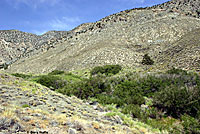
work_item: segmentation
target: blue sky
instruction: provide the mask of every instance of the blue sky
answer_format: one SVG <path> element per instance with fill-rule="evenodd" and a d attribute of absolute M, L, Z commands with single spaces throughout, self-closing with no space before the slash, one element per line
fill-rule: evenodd
<path fill-rule="evenodd" d="M 21 31 L 33 33 L 37 34 L 41 34 L 51 30 L 70 30 L 82 23 L 99 21 L 98 20 L 111 14 L 119 12 L 123 10 L 130 9 L 137 7 L 144 7 L 162 3 L 163 3 L 169 0 L 0 0 L 0 6 L 1 4 L 0 13 L 0 30 L 5 30 L 16 29 Z"/>

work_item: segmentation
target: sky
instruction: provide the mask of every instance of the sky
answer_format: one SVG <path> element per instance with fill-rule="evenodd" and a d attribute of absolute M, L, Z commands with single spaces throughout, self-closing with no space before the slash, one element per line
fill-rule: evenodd
<path fill-rule="evenodd" d="M 14 29 L 26 32 L 28 32 L 40 35 L 48 31 L 55 30 L 62 31 L 66 31 L 70 30 L 83 23 L 91 22 L 95 22 L 106 16 L 128 9 L 139 7 L 143 7 L 150 6 L 163 3 L 169 0 L 0 0 L 0 6 L 1 4 L 0 13 L 0 30 L 9 30 Z"/>

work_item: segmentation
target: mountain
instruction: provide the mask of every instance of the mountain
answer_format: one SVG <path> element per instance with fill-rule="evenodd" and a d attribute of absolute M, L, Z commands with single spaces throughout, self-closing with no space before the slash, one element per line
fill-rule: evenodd
<path fill-rule="evenodd" d="M 120 64 L 127 67 L 145 69 L 150 68 L 141 64 L 142 59 L 144 54 L 148 53 L 151 58 L 156 62 L 151 68 L 162 68 L 166 69 L 173 65 L 176 67 L 184 67 L 179 65 L 179 61 L 186 61 L 184 54 L 175 55 L 181 57 L 172 57 L 179 60 L 174 65 L 167 61 L 166 57 L 169 57 L 167 51 L 175 51 L 176 42 L 178 41 L 188 34 L 188 32 L 192 32 L 200 27 L 200 19 L 196 16 L 186 13 L 189 11 L 193 11 L 197 14 L 199 6 L 195 6 L 200 2 L 193 0 L 185 0 L 177 1 L 173 0 L 162 4 L 147 8 L 142 8 L 127 10 L 108 16 L 94 23 L 85 23 L 68 32 L 61 32 L 57 31 L 49 32 L 41 36 L 38 36 L 26 33 L 28 40 L 30 35 L 34 43 L 29 42 L 32 49 L 24 52 L 20 50 L 24 48 L 19 45 L 19 48 L 5 47 L 1 49 L 5 53 L 2 59 L 7 62 L 13 61 L 13 59 L 17 59 L 15 63 L 10 66 L 9 71 L 16 72 L 23 72 L 40 73 L 49 72 L 56 69 L 63 70 L 74 70 L 94 67 L 95 66 L 107 64 Z M 191 64 L 186 69 L 197 69 L 198 65 L 192 66 L 192 64 L 196 64 L 196 61 L 190 60 Z M 189 48 L 188 52 L 194 51 L 192 47 L 187 46 L 183 49 Z M 198 57 L 198 53 L 193 53 L 194 57 Z M 7 42 L 3 36 L 2 40 Z M 20 53 L 19 55 L 15 54 L 16 52 Z M 20 42 L 24 42 L 27 40 L 23 40 Z M 10 55 L 14 55 L 12 59 Z M 13 36 L 8 35 L 9 38 Z M 186 45 L 178 43 L 180 45 Z M 11 44 L 6 46 L 12 46 Z"/>

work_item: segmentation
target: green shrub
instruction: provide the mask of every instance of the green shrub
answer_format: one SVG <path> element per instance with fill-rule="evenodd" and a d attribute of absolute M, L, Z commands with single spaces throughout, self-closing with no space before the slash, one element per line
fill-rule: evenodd
<path fill-rule="evenodd" d="M 142 89 L 141 91 L 140 87 L 139 83 L 138 83 L 134 81 L 126 81 L 118 85 L 115 89 L 113 93 L 113 97 L 114 95 L 115 97 L 120 99 L 121 103 L 119 103 L 116 105 L 123 106 L 125 104 L 136 104 L 140 105 L 144 103 L 145 101 L 144 99 Z"/>
<path fill-rule="evenodd" d="M 25 104 L 21 106 L 23 107 L 21 108 L 29 108 L 31 107 L 27 104 Z"/>
<path fill-rule="evenodd" d="M 58 70 L 55 70 L 51 72 L 50 71 L 49 75 L 57 75 L 64 74 L 66 72 Z"/>
<path fill-rule="evenodd" d="M 184 128 L 184 132 L 187 134 L 199 134 L 200 132 L 200 121 L 186 114 L 185 114 L 181 116 L 182 124 Z"/>
<path fill-rule="evenodd" d="M 66 84 L 67 86 L 67 82 L 59 77 L 58 76 L 50 75 L 42 75 L 44 76 L 40 76 L 36 81 L 36 82 L 41 84 L 47 87 L 52 88 L 53 88 L 53 90 L 60 88 L 63 88 Z"/>
<path fill-rule="evenodd" d="M 150 57 L 148 54 L 145 54 L 143 57 L 142 64 L 145 65 L 153 65 L 154 63 L 154 62 Z"/>
<path fill-rule="evenodd" d="M 113 104 L 120 108 L 122 113 L 129 114 L 133 117 L 139 119 L 139 120 L 148 124 L 155 128 L 158 128 L 162 130 L 167 130 L 171 133 L 184 133 L 183 127 L 181 123 L 178 119 L 185 113 L 193 117 L 200 118 L 200 104 L 199 96 L 200 92 L 200 77 L 197 75 L 180 75 L 180 73 L 158 74 L 154 76 L 152 75 L 148 75 L 137 78 L 139 75 L 132 74 L 133 76 L 125 75 L 126 76 L 110 77 L 101 74 L 105 74 L 105 70 L 100 67 L 97 67 L 95 73 L 90 74 L 98 74 L 92 76 L 88 79 L 84 79 L 80 81 L 66 85 L 66 86 L 56 90 L 62 93 L 68 95 L 74 95 L 82 99 L 87 99 L 92 97 L 96 99 L 99 103 L 104 104 Z"/>
<path fill-rule="evenodd" d="M 183 114 L 188 114 L 194 117 L 198 115 L 197 114 L 200 109 L 200 99 L 199 95 L 200 93 L 198 88 L 190 89 L 189 89 L 185 87 L 179 87 L 175 85 L 169 85 L 169 86 L 162 90 L 162 91 L 155 93 L 153 100 L 154 100 L 154 106 L 158 107 L 158 108 L 163 110 L 167 112 L 167 114 L 176 118 L 180 117 Z"/>
<path fill-rule="evenodd" d="M 173 68 L 169 70 L 166 72 L 169 74 L 174 74 L 187 75 L 187 71 L 180 69 Z"/>
<path fill-rule="evenodd" d="M 106 85 L 104 81 L 104 77 L 103 79 L 101 76 L 98 76 L 94 77 L 89 78 L 91 79 L 82 80 L 82 81 L 71 84 L 64 87 L 64 88 L 56 91 L 61 92 L 67 95 L 74 95 L 82 99 L 86 99 L 93 97 L 97 97 L 97 95 L 102 93 L 105 92 L 110 92 L 110 85 Z"/>
<path fill-rule="evenodd" d="M 164 117 L 160 119 L 147 119 L 145 123 L 153 127 L 154 128 L 156 128 L 162 130 L 166 130 L 171 134 L 180 134 L 184 133 L 183 127 L 179 120 L 176 119 L 171 117 Z"/>
<path fill-rule="evenodd" d="M 133 118 L 138 118 L 139 119 L 143 118 L 144 114 L 143 114 L 139 105 L 129 105 L 125 106 L 122 110 L 122 111 L 124 114 L 128 114 L 132 115 Z"/>
<path fill-rule="evenodd" d="M 0 64 L 0 69 L 4 69 L 4 70 L 8 69 L 8 66 L 10 66 L 6 63 L 2 64 Z"/>
<path fill-rule="evenodd" d="M 119 65 L 107 65 L 103 66 L 98 66 L 92 69 L 90 73 L 92 74 L 90 75 L 94 75 L 99 73 L 108 75 L 111 74 L 115 74 L 119 73 L 120 70 L 121 72 L 122 67 Z"/>
<path fill-rule="evenodd" d="M 18 77 L 25 79 L 28 79 L 32 77 L 32 75 L 23 74 L 19 73 L 16 73 L 12 74 L 13 76 Z"/>

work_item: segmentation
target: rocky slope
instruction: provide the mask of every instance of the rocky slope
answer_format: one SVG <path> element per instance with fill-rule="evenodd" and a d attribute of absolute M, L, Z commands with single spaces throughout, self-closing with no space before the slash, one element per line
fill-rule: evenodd
<path fill-rule="evenodd" d="M 0 33 L 0 57 L 2 60 L 1 62 L 0 60 L 0 64 L 4 63 L 9 64 L 11 64 L 23 57 L 27 57 L 31 56 L 35 54 L 41 53 L 50 49 L 51 48 L 53 48 L 55 44 L 62 42 L 64 38 L 67 39 L 71 33 L 66 31 L 50 31 L 40 36 L 34 34 L 23 32 L 16 30 L 1 30 Z"/>
<path fill-rule="evenodd" d="M 143 55 L 147 52 L 155 61 L 162 52 L 166 50 L 171 46 L 173 46 L 173 43 L 181 38 L 185 34 L 190 31 L 200 28 L 200 20 L 196 18 L 192 17 L 184 16 L 180 14 L 173 12 L 160 11 L 146 10 L 132 10 L 127 13 L 126 11 L 107 17 L 95 23 L 81 26 L 74 30 L 80 31 L 82 32 L 77 32 L 76 36 L 71 38 L 71 39 L 58 45 L 54 48 L 40 55 L 34 56 L 28 59 L 24 59 L 12 65 L 10 69 L 11 71 L 24 72 L 31 72 L 35 73 L 48 72 L 54 70 L 54 69 L 69 70 L 88 68 L 99 65 L 110 64 L 119 64 L 131 67 L 141 67 L 141 63 Z M 156 64 L 160 65 L 160 63 L 156 61 Z"/>
<path fill-rule="evenodd" d="M 162 9 L 167 10 L 171 12 L 177 12 L 187 16 L 191 16 L 195 17 L 200 18 L 200 1 L 198 0 L 171 0 L 171 1 L 164 3 L 160 5 L 157 5 L 150 8 L 157 9 Z"/>
<path fill-rule="evenodd" d="M 162 52 L 158 58 L 158 60 L 161 64 L 170 66 L 174 66 L 188 70 L 193 70 L 200 71 L 200 29 L 193 30 L 195 31 L 190 32 L 182 37 L 181 39 L 174 43 L 174 45 L 170 47 L 166 50 Z"/>
<path fill-rule="evenodd" d="M 22 134 L 31 133 L 66 134 L 131 134 L 138 134 L 142 133 L 149 134 L 153 133 L 156 134 L 160 133 L 159 130 L 154 130 L 150 127 L 140 122 L 134 121 L 130 118 L 126 117 L 126 121 L 129 119 L 132 124 L 131 126 L 125 124 L 123 119 L 118 116 L 108 116 L 111 111 L 95 102 L 89 101 L 89 102 L 81 100 L 75 97 L 68 97 L 50 90 L 50 89 L 35 83 L 26 81 L 22 79 L 11 76 L 0 72 L 0 133 L 3 134 L 18 133 Z"/>

